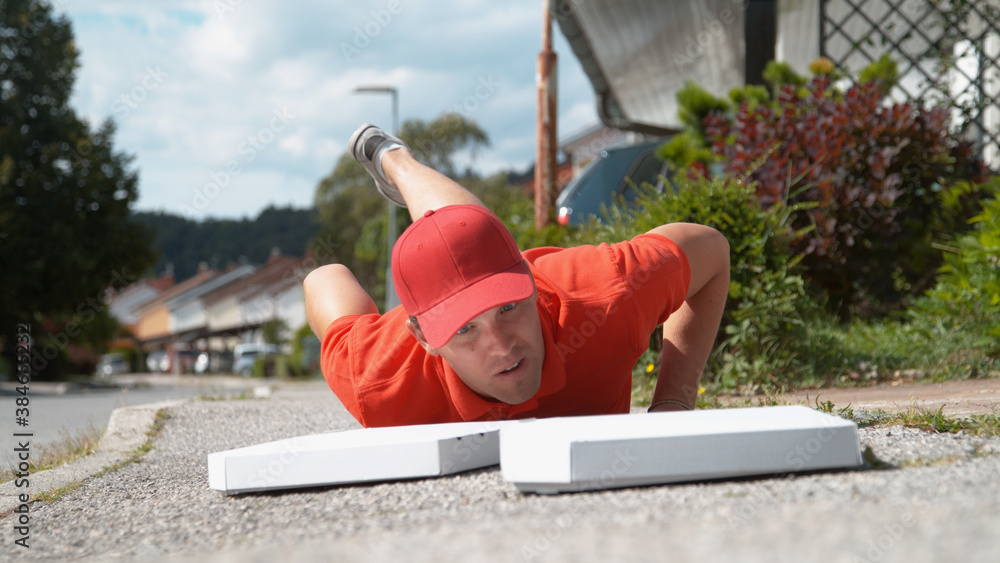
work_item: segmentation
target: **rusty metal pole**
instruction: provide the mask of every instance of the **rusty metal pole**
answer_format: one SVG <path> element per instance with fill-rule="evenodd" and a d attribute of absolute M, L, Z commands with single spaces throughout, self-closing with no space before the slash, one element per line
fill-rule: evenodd
<path fill-rule="evenodd" d="M 557 195 L 557 171 L 556 166 L 557 136 L 557 57 L 552 48 L 552 0 L 542 0 L 543 23 L 542 34 L 542 48 L 538 56 L 536 82 L 538 91 L 536 136 L 535 197 L 535 227 L 540 230 L 554 221 L 554 202 Z"/>

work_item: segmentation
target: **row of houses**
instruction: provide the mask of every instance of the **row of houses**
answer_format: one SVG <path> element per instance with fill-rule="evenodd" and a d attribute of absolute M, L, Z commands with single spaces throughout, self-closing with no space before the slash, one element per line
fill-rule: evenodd
<path fill-rule="evenodd" d="M 183 351 L 228 352 L 240 343 L 263 343 L 262 326 L 272 321 L 279 321 L 292 333 L 307 324 L 302 281 L 315 261 L 309 258 L 282 255 L 276 249 L 264 265 L 240 264 L 219 271 L 202 264 L 197 273 L 188 279 L 175 284 L 172 274 L 144 279 L 123 289 L 109 300 L 109 312 L 133 334 L 132 344 L 142 356 Z M 178 372 L 185 368 L 179 362 L 171 362 L 171 371 Z M 146 364 L 140 359 L 140 367 Z"/>

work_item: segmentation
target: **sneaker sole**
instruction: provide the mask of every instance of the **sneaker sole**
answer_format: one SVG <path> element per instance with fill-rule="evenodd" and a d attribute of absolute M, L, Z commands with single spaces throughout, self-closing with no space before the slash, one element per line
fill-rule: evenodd
<path fill-rule="evenodd" d="M 374 179 L 378 190 L 386 199 L 399 206 L 405 208 L 407 207 L 404 199 L 398 189 L 379 178 L 375 163 L 365 156 L 360 141 L 366 131 L 373 128 L 380 129 L 371 123 L 363 123 L 352 135 L 349 141 L 348 147 L 352 157 L 364 167 Z"/>

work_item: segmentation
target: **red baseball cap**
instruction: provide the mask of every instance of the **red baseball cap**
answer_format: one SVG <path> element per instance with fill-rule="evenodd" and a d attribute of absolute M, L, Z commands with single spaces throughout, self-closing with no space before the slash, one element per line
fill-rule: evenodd
<path fill-rule="evenodd" d="M 534 293 L 534 284 L 514 239 L 504 224 L 489 209 L 476 205 L 454 205 L 428 211 L 401 235 L 395 245 L 392 257 L 392 272 L 396 290 L 406 313 L 416 318 L 427 341 L 434 348 L 441 348 L 471 319 L 492 308 L 527 299 Z"/>

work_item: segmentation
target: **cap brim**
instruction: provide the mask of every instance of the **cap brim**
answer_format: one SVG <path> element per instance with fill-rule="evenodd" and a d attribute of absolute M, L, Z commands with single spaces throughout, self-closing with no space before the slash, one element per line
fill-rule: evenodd
<path fill-rule="evenodd" d="M 524 263 L 519 263 L 514 266 L 480 281 L 464 289 L 420 315 L 416 315 L 421 330 L 428 344 L 435 348 L 441 348 L 465 325 L 473 318 L 492 308 L 528 299 L 534 292 L 534 283 Z"/>

